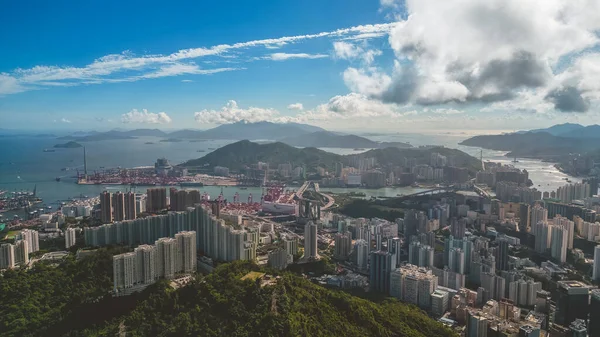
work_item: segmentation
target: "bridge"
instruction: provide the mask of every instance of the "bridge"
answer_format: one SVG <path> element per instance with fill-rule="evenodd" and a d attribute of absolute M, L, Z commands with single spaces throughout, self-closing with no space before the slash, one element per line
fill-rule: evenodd
<path fill-rule="evenodd" d="M 302 197 L 303 193 L 307 190 L 311 183 L 310 181 L 305 181 L 302 186 L 297 190 L 296 195 L 297 198 L 302 199 Z"/>
<path fill-rule="evenodd" d="M 491 197 L 490 193 L 482 189 L 476 185 L 473 185 L 474 191 L 480 196 L 487 199 L 491 199 Z"/>
<path fill-rule="evenodd" d="M 449 185 L 451 186 L 439 187 L 407 195 L 403 195 L 393 199 L 409 199 L 415 197 L 428 195 L 441 194 L 455 192 L 459 189 L 453 185 Z"/>
<path fill-rule="evenodd" d="M 323 207 L 322 205 L 321 210 L 326 210 L 330 208 L 334 205 L 335 201 L 333 197 L 329 195 L 320 192 L 320 188 L 319 183 L 315 182 L 307 181 L 297 190 L 296 195 L 297 199 L 302 199 L 303 194 L 308 188 L 313 187 L 315 191 L 325 199 L 327 200 L 327 202 Z"/>

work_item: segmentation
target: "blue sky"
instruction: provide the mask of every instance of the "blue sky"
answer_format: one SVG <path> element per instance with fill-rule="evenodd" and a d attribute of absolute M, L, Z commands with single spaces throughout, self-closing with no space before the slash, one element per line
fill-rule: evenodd
<path fill-rule="evenodd" d="M 156 127 L 165 129 L 204 128 L 240 120 L 296 121 L 337 129 L 410 130 L 471 129 L 518 129 L 568 121 L 590 124 L 598 117 L 596 109 L 600 88 L 592 83 L 600 77 L 598 50 L 599 14 L 594 14 L 593 1 L 583 5 L 558 0 L 530 1 L 533 7 L 519 6 L 519 0 L 491 1 L 488 8 L 474 0 L 438 5 L 433 0 L 321 1 L 186 2 L 111 1 L 95 2 L 37 1 L 35 5 L 18 2 L 0 5 L 0 44 L 4 52 L 0 54 L 0 127 L 22 129 L 98 129 Z M 542 13 L 530 19 L 525 14 L 536 5 Z M 484 30 L 494 39 L 480 34 Z M 523 37 L 523 41 L 515 41 L 514 36 Z"/>

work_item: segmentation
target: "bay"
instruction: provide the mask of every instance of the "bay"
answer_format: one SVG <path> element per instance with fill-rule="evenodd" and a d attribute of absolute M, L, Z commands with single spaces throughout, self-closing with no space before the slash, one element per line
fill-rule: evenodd
<path fill-rule="evenodd" d="M 44 204 L 51 205 L 79 196 L 94 196 L 105 190 L 125 190 L 129 186 L 113 185 L 75 185 L 76 169 L 83 170 L 83 148 L 55 149 L 55 152 L 43 152 L 44 149 L 50 149 L 56 144 L 65 142 L 52 138 L 44 138 L 28 136 L 0 137 L 0 148 L 3 149 L 0 159 L 0 189 L 9 191 L 32 190 L 36 187 L 38 196 L 44 199 Z M 136 139 L 118 140 L 110 140 L 81 143 L 86 146 L 88 175 L 102 168 L 152 166 L 157 158 L 165 157 L 174 165 L 194 158 L 199 158 L 215 149 L 236 141 L 234 140 L 212 140 L 197 142 L 184 141 L 178 142 L 160 142 L 160 138 L 152 137 L 141 137 Z M 527 170 L 536 187 L 542 191 L 551 191 L 566 183 L 564 178 L 568 177 L 573 181 L 581 180 L 561 173 L 552 164 L 530 159 L 519 159 L 519 163 L 514 163 L 501 152 L 487 150 L 471 147 L 462 146 L 458 143 L 468 137 L 464 135 L 399 134 L 370 137 L 375 140 L 409 142 L 415 146 L 436 144 L 459 149 L 478 158 L 483 153 L 483 159 L 502 162 Z M 199 189 L 215 198 L 222 192 L 226 199 L 231 200 L 237 191 L 242 201 L 246 201 L 251 194 L 256 202 L 264 191 L 260 188 L 241 189 L 234 187 L 205 186 Z M 323 190 L 339 193 L 353 191 L 364 192 L 368 197 L 373 196 L 393 197 L 399 194 L 411 194 L 424 189 L 408 187 L 388 188 L 378 189 L 349 189 L 323 188 Z M 323 150 L 344 155 L 363 152 L 352 149 L 323 148 Z M 55 181 L 55 177 L 61 177 L 60 183 Z M 142 192 L 146 189 L 138 187 L 137 191 Z"/>

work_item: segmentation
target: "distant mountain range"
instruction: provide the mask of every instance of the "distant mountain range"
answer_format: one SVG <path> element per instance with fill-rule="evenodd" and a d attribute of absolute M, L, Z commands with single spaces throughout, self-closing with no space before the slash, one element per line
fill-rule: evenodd
<path fill-rule="evenodd" d="M 348 155 L 344 156 L 324 151 L 313 147 L 299 148 L 280 142 L 260 144 L 246 140 L 242 140 L 222 147 L 210 153 L 203 157 L 185 162 L 182 166 L 197 166 L 211 168 L 217 166 L 224 166 L 236 171 L 245 166 L 260 162 L 267 162 L 272 165 L 290 163 L 293 167 L 305 165 L 308 169 L 314 169 L 318 166 L 334 169 L 336 162 L 340 162 L 347 166 L 350 162 L 350 158 L 357 155 Z M 384 149 L 374 149 L 358 155 L 362 157 L 374 157 L 381 166 L 395 166 L 402 165 L 405 158 L 415 158 L 420 163 L 428 163 L 432 153 L 436 152 L 454 159 L 456 166 L 467 167 L 472 175 L 482 166 L 479 160 L 459 150 L 440 147 L 426 148 L 411 148 L 403 149 L 396 147 L 389 147 Z"/>
<path fill-rule="evenodd" d="M 566 124 L 555 125 L 545 129 L 538 129 L 507 134 L 497 135 L 483 135 L 470 138 L 462 142 L 462 145 L 482 147 L 483 148 L 502 151 L 508 151 L 508 156 L 539 158 L 551 160 L 572 153 L 584 153 L 595 150 L 600 148 L 600 125 L 582 126 L 584 125 L 566 123 Z"/>
<path fill-rule="evenodd" d="M 308 134 L 288 137 L 279 140 L 282 142 L 293 146 L 308 147 L 325 147 L 348 148 L 365 148 L 367 149 L 393 147 L 404 148 L 409 148 L 413 146 L 407 143 L 395 142 L 378 142 L 370 140 L 366 138 L 354 135 L 342 135 L 327 131 L 319 131 Z"/>
<path fill-rule="evenodd" d="M 279 123 L 263 122 L 252 123 L 242 122 L 236 122 L 238 123 L 224 124 L 209 130 L 192 130 L 188 129 L 171 132 L 168 133 L 157 129 L 139 129 L 126 131 L 118 130 L 113 130 L 106 132 L 92 132 L 83 134 L 79 133 L 57 138 L 62 140 L 89 141 L 98 141 L 114 139 L 131 139 L 144 136 L 165 137 L 173 139 L 232 139 L 236 140 L 249 139 L 277 140 L 281 138 L 299 136 L 319 131 L 325 131 L 324 129 L 309 125 L 293 123 L 277 124 Z"/>
<path fill-rule="evenodd" d="M 215 139 L 242 140 L 246 139 L 255 140 L 270 140 L 281 141 L 290 145 L 304 147 L 328 147 L 351 148 L 367 148 L 365 149 L 392 147 L 406 148 L 413 147 L 409 144 L 398 142 L 376 142 L 360 136 L 339 134 L 327 131 L 319 127 L 296 123 L 287 123 L 283 124 L 267 122 L 248 123 L 243 121 L 229 124 L 224 124 L 209 130 L 196 130 L 186 129 L 167 133 L 158 129 L 114 130 L 103 132 L 76 133 L 68 136 L 61 137 L 57 139 L 83 142 L 122 139 L 132 139 L 145 136 L 163 137 L 169 140 L 202 140 Z"/>
<path fill-rule="evenodd" d="M 584 126 L 579 124 L 567 123 L 552 126 L 548 128 L 529 130 L 531 131 L 521 131 L 517 132 L 518 134 L 533 133 L 548 133 L 554 136 L 558 136 L 568 138 L 600 138 L 600 125 L 596 125 Z"/>

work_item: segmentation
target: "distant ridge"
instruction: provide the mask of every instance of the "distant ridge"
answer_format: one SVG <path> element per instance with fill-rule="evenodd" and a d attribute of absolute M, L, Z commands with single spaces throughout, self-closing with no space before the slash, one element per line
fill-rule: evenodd
<path fill-rule="evenodd" d="M 72 140 L 84 142 L 89 141 L 98 141 L 114 139 L 131 139 L 145 136 L 164 137 L 182 139 L 231 139 L 236 140 L 251 139 L 256 140 L 260 139 L 277 140 L 290 136 L 299 136 L 319 131 L 325 131 L 324 129 L 310 125 L 294 123 L 287 123 L 281 124 L 277 123 L 265 122 L 250 123 L 244 121 L 228 124 L 224 124 L 208 130 L 196 130 L 188 129 L 180 130 L 168 133 L 157 129 L 138 129 L 126 131 L 118 130 L 113 130 L 106 132 L 95 132 L 75 134 L 57 138 L 64 140 Z"/>
<path fill-rule="evenodd" d="M 343 135 L 337 134 L 327 131 L 317 131 L 310 134 L 284 138 L 280 141 L 293 146 L 310 147 L 325 147 L 348 148 L 364 148 L 369 149 L 391 147 L 408 148 L 412 147 L 410 144 L 398 142 L 376 142 L 360 136 L 352 135 Z"/>
<path fill-rule="evenodd" d="M 316 170 L 317 166 L 333 169 L 336 162 L 341 162 L 347 166 L 350 162 L 350 158 L 354 156 L 366 157 L 373 157 L 383 166 L 398 166 L 403 164 L 405 158 L 415 158 L 421 163 L 428 163 L 432 153 L 439 153 L 445 156 L 451 156 L 458 167 L 467 167 L 472 175 L 481 167 L 481 161 L 459 150 L 441 147 L 423 148 L 410 148 L 404 149 L 393 147 L 371 150 L 361 154 L 344 156 L 324 151 L 313 147 L 299 148 L 280 142 L 261 144 L 255 143 L 248 140 L 242 140 L 217 149 L 200 158 L 187 161 L 181 165 L 211 168 L 218 166 L 224 166 L 236 171 L 245 166 L 254 164 L 260 161 L 275 165 L 289 163 L 294 167 L 299 166 L 306 166 L 308 170 Z"/>

